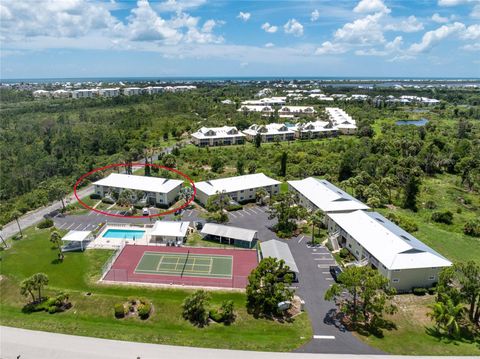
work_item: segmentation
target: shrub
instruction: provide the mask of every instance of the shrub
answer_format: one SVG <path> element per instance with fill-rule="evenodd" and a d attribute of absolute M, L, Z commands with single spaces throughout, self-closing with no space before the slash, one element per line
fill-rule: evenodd
<path fill-rule="evenodd" d="M 453 220 L 453 213 L 449 211 L 445 211 L 441 212 L 434 212 L 431 217 L 433 221 L 438 222 L 436 223 L 452 224 Z"/>
<path fill-rule="evenodd" d="M 116 318 L 123 318 L 125 315 L 125 308 L 123 303 L 117 303 L 119 304 L 115 304 L 114 309 L 114 314 Z"/>
<path fill-rule="evenodd" d="M 326 247 L 329 251 L 333 251 L 333 248 L 331 244 L 329 243 L 331 242 L 327 242 L 325 246 L 326 246 Z"/>
<path fill-rule="evenodd" d="M 436 203 L 433 201 L 430 200 L 425 203 L 425 208 L 428 209 L 436 209 L 437 207 Z"/>
<path fill-rule="evenodd" d="M 53 314 L 57 312 L 58 310 L 58 308 L 57 307 L 53 305 L 53 306 L 48 307 L 48 312 L 49 314 Z"/>
<path fill-rule="evenodd" d="M 89 195 L 90 199 L 101 199 L 101 195 L 100 195 L 96 193 L 93 193 Z"/>
<path fill-rule="evenodd" d="M 227 301 L 223 301 L 220 310 L 220 318 L 222 322 L 226 325 L 228 325 L 232 324 L 235 320 L 236 316 L 234 312 L 234 305 L 233 301 L 229 300 Z"/>
<path fill-rule="evenodd" d="M 437 290 L 436 286 L 435 286 L 428 288 L 428 292 L 431 296 L 432 295 L 436 294 Z"/>
<path fill-rule="evenodd" d="M 151 310 L 151 304 L 148 302 L 146 302 L 139 305 L 137 311 L 138 309 L 138 314 L 141 319 L 144 320 L 148 318 L 150 314 Z"/>
<path fill-rule="evenodd" d="M 209 317 L 214 321 L 219 323 L 220 322 L 222 321 L 222 317 L 221 313 L 220 313 L 215 309 L 211 309 L 209 313 Z"/>
<path fill-rule="evenodd" d="M 480 237 L 480 221 L 475 219 L 474 219 L 466 222 L 463 229 L 464 234 L 475 237 Z"/>
<path fill-rule="evenodd" d="M 203 290 L 198 290 L 191 295 L 186 297 L 182 305 L 183 312 L 182 314 L 183 318 L 189 321 L 193 324 L 202 327 L 208 324 L 208 318 L 209 314 L 206 308 L 207 308 L 209 299 L 208 293 Z"/>
<path fill-rule="evenodd" d="M 113 204 L 116 202 L 111 198 L 107 197 L 103 197 L 105 198 L 102 198 L 102 202 L 108 204 Z"/>
<path fill-rule="evenodd" d="M 50 218 L 46 218 L 37 224 L 37 228 L 42 229 L 53 227 L 54 223 L 54 221 Z"/>
<path fill-rule="evenodd" d="M 349 254 L 349 253 L 348 249 L 344 248 L 342 248 L 339 253 L 339 256 L 343 259 L 347 258 Z"/>
<path fill-rule="evenodd" d="M 427 289 L 425 288 L 419 287 L 417 287 L 412 289 L 413 294 L 419 296 L 423 296 L 427 293 Z"/>
<path fill-rule="evenodd" d="M 240 204 L 232 204 L 226 207 L 227 211 L 235 211 L 243 209 L 243 206 Z"/>

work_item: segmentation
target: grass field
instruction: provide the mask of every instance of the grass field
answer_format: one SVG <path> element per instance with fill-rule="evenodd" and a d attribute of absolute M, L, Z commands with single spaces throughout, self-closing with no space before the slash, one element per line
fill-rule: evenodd
<path fill-rule="evenodd" d="M 182 253 L 145 252 L 135 270 L 135 273 L 146 274 L 155 274 L 179 276 L 218 278 L 232 278 L 232 256 Z"/>
<path fill-rule="evenodd" d="M 159 289 L 95 284 L 99 277 L 101 267 L 111 254 L 109 250 L 89 250 L 83 253 L 66 253 L 64 263 L 55 264 L 57 256 L 48 239 L 49 230 L 29 229 L 25 230 L 26 239 L 15 241 L 9 250 L 1 252 L 0 283 L 0 322 L 4 325 L 47 331 L 114 339 L 165 344 L 220 348 L 271 351 L 290 351 L 307 342 L 312 335 L 312 330 L 308 316 L 304 313 L 296 317 L 292 323 L 281 323 L 274 321 L 254 318 L 245 311 L 245 294 L 219 291 L 212 292 L 211 304 L 218 307 L 223 300 L 233 300 L 237 317 L 235 323 L 229 326 L 214 324 L 202 329 L 193 326 L 182 318 L 181 302 L 193 291 L 176 289 Z M 27 300 L 19 294 L 19 284 L 22 279 L 38 272 L 45 272 L 50 280 L 47 293 L 62 291 L 69 292 L 74 308 L 66 312 L 52 315 L 45 312 L 25 314 L 20 311 Z M 113 317 L 113 306 L 117 303 L 126 301 L 130 297 L 144 297 L 151 301 L 154 307 L 154 314 L 147 322 L 134 318 L 118 320 Z"/>

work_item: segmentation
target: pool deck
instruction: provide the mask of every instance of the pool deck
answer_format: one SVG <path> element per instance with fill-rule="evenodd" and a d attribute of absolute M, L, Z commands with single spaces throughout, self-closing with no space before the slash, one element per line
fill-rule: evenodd
<path fill-rule="evenodd" d="M 94 240 L 87 245 L 87 249 L 116 249 L 120 247 L 124 244 L 147 245 L 156 245 L 148 242 L 149 234 L 152 228 L 152 225 L 138 225 L 112 224 L 108 224 L 104 226 L 104 227 Z M 145 231 L 142 237 L 133 239 L 117 238 L 105 238 L 104 236 L 107 231 L 112 229 L 117 230 Z"/>

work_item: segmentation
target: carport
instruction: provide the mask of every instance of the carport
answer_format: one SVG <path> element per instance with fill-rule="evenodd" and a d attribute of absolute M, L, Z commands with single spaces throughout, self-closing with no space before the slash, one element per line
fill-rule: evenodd
<path fill-rule="evenodd" d="M 257 240 L 257 231 L 243 228 L 228 226 L 212 223 L 206 223 L 202 229 L 200 233 L 204 236 L 205 239 L 210 240 L 218 241 L 220 243 L 224 243 L 233 244 L 238 247 L 247 248 L 252 248 L 255 244 Z"/>
<path fill-rule="evenodd" d="M 299 271 L 289 247 L 287 243 L 282 242 L 278 240 L 273 239 L 268 241 L 260 243 L 261 253 L 263 259 L 268 257 L 275 258 L 278 260 L 283 260 L 290 270 L 294 276 L 294 281 L 298 280 Z"/>

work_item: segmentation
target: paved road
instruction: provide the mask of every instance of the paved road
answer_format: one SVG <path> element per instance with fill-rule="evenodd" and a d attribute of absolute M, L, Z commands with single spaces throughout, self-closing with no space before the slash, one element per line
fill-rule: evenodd
<path fill-rule="evenodd" d="M 351 355 L 314 354 L 292 353 L 276 353 L 224 350 L 149 344 L 110 340 L 27 330 L 8 327 L 0 327 L 0 357 L 4 359 L 111 359 L 146 359 L 155 358 L 182 359 L 186 358 L 207 359 L 246 359 L 268 359 L 272 358 L 287 359 L 326 359 L 330 358 L 345 359 L 354 357 L 364 359 L 394 359 L 399 356 Z M 416 359 L 419 357 L 405 356 L 405 359 Z M 454 357 L 464 359 L 469 357 Z"/>

